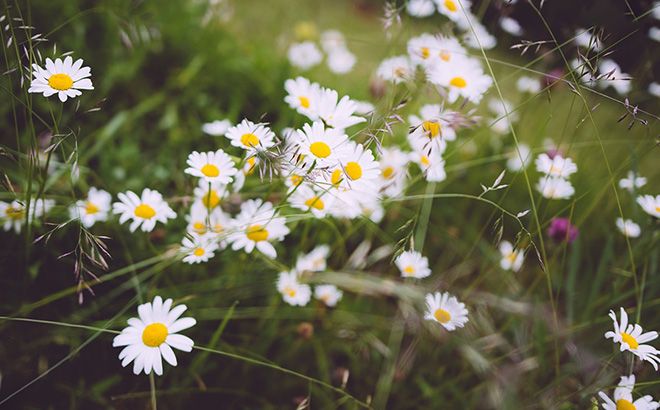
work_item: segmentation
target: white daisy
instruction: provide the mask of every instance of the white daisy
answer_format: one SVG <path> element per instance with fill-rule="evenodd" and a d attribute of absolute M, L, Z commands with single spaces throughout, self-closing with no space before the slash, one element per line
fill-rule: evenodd
<path fill-rule="evenodd" d="M 541 92 L 541 82 L 539 79 L 527 76 L 522 76 L 517 79 L 516 86 L 517 90 L 523 93 L 527 93 L 534 94 Z"/>
<path fill-rule="evenodd" d="M 489 110 L 497 116 L 490 125 L 491 130 L 492 130 L 499 134 L 505 134 L 509 132 L 511 128 L 511 124 L 518 120 L 518 115 L 512 103 L 506 100 L 502 100 L 494 98 L 489 100 L 488 105 Z"/>
<path fill-rule="evenodd" d="M 296 271 L 292 271 L 288 272 L 282 272 L 280 273 L 276 284 L 278 292 L 282 295 L 284 301 L 289 304 L 295 306 L 305 306 L 309 301 L 311 297 L 311 289 L 309 285 L 299 283 L 298 279 L 298 275 Z"/>
<path fill-rule="evenodd" d="M 204 262 L 206 262 L 214 256 L 214 252 L 220 247 L 213 236 L 205 235 L 198 236 L 197 235 L 190 238 L 186 237 L 183 238 L 181 246 L 181 252 L 184 256 L 182 261 L 189 264 L 194 264 Z"/>
<path fill-rule="evenodd" d="M 568 199 L 576 192 L 570 182 L 560 177 L 551 177 L 547 176 L 540 179 L 537 184 L 537 190 L 541 193 L 543 197 L 550 199 Z"/>
<path fill-rule="evenodd" d="M 610 59 L 604 59 L 599 62 L 598 71 L 599 69 L 599 76 L 598 85 L 602 88 L 613 87 L 619 95 L 625 95 L 629 93 L 632 87 L 631 78 L 629 74 L 623 72 L 618 64 L 614 61 Z"/>
<path fill-rule="evenodd" d="M 612 339 L 614 343 L 620 343 L 620 351 L 629 351 L 643 361 L 649 361 L 657 372 L 660 361 L 660 351 L 650 345 L 645 343 L 652 341 L 658 338 L 658 332 L 654 331 L 644 333 L 642 327 L 638 324 L 628 323 L 628 316 L 625 310 L 621 306 L 620 310 L 621 322 L 618 322 L 614 311 L 610 310 L 609 316 L 613 321 L 614 331 L 609 331 L 605 333 L 605 339 Z"/>
<path fill-rule="evenodd" d="M 187 231 L 194 235 L 199 236 L 211 234 L 215 236 L 222 234 L 231 226 L 231 219 L 228 215 L 224 213 L 220 207 L 213 208 L 210 210 L 200 202 L 196 201 L 191 207 L 190 213 L 187 217 L 188 224 Z"/>
<path fill-rule="evenodd" d="M 506 32 L 514 36 L 522 36 L 524 33 L 522 28 L 518 21 L 510 17 L 506 16 L 499 19 L 501 20 L 499 22 L 501 28 Z"/>
<path fill-rule="evenodd" d="M 319 84 L 311 82 L 307 79 L 302 77 L 298 77 L 295 79 L 289 79 L 285 81 L 284 87 L 288 94 L 284 99 L 284 100 L 291 108 L 313 120 L 318 119 L 318 104 L 320 97 L 320 88 Z"/>
<path fill-rule="evenodd" d="M 507 241 L 502 241 L 500 244 L 499 249 L 502 257 L 500 261 L 500 265 L 502 269 L 507 270 L 511 270 L 515 272 L 519 271 L 524 261 L 524 250 L 515 249 L 511 243 Z"/>
<path fill-rule="evenodd" d="M 619 187 L 627 190 L 631 192 L 646 185 L 647 179 L 644 177 L 638 176 L 634 171 L 629 171 L 626 178 L 622 178 L 619 182 Z"/>
<path fill-rule="evenodd" d="M 112 197 L 109 193 L 103 190 L 91 187 L 88 192 L 86 200 L 78 200 L 75 204 L 70 207 L 70 214 L 71 218 L 80 219 L 81 224 L 86 228 L 93 226 L 97 222 L 106 221 L 111 208 Z"/>
<path fill-rule="evenodd" d="M 113 203 L 113 213 L 120 214 L 119 224 L 123 224 L 130 219 L 132 219 L 129 229 L 132 233 L 141 226 L 142 231 L 148 232 L 152 230 L 157 222 L 166 224 L 168 219 L 172 219 L 176 218 L 176 214 L 163 199 L 161 194 L 157 191 L 145 188 L 140 196 L 131 191 L 117 194 L 120 202 Z"/>
<path fill-rule="evenodd" d="M 616 218 L 616 225 L 620 232 L 624 235 L 631 238 L 635 238 L 640 236 L 641 230 L 640 226 L 633 221 L 629 219 L 624 220 L 623 218 Z"/>
<path fill-rule="evenodd" d="M 177 360 L 172 348 L 187 352 L 191 351 L 194 345 L 193 340 L 177 333 L 196 325 L 196 320 L 190 317 L 180 318 L 181 314 L 188 308 L 184 305 L 179 305 L 171 309 L 173 301 L 169 299 L 163 301 L 160 296 L 156 296 L 152 303 L 146 303 L 138 306 L 139 318 L 132 318 L 128 319 L 129 326 L 113 339 L 113 347 L 124 347 L 119 355 L 123 368 L 133 361 L 133 372 L 138 376 L 144 369 L 144 374 L 150 374 L 152 370 L 158 375 L 163 374 L 162 359 L 173 366 L 177 366 Z"/>
<path fill-rule="evenodd" d="M 319 300 L 323 302 L 326 306 L 330 307 L 334 307 L 341 299 L 343 295 L 343 292 L 333 285 L 317 285 L 314 290 L 314 297 Z"/>
<path fill-rule="evenodd" d="M 226 132 L 225 136 L 230 139 L 232 145 L 249 151 L 258 150 L 265 150 L 272 147 L 275 143 L 274 141 L 275 135 L 265 124 L 256 124 L 246 119 L 245 118 L 242 122 L 231 128 Z"/>
<path fill-rule="evenodd" d="M 227 189 L 226 185 L 218 183 L 211 183 L 207 182 L 203 179 L 199 179 L 198 185 L 193 191 L 196 202 L 200 202 L 205 208 L 212 209 L 219 205 L 227 194 Z"/>
<path fill-rule="evenodd" d="M 365 118 L 354 115 L 357 108 L 357 104 L 347 96 L 338 99 L 338 93 L 334 90 L 325 88 L 320 91 L 319 98 L 318 113 L 319 117 L 327 126 L 332 127 L 338 130 L 343 130 L 359 123 L 366 122 Z"/>
<path fill-rule="evenodd" d="M 431 67 L 427 73 L 429 81 L 437 85 L 447 88 L 448 92 L 448 102 L 455 102 L 460 96 L 475 103 L 479 102 L 492 83 L 492 78 L 484 73 L 479 61 L 471 58 L 457 56 L 445 65 Z"/>
<path fill-rule="evenodd" d="M 327 60 L 327 64 L 330 71 L 336 74 L 345 74 L 351 71 L 355 65 L 357 60 L 355 55 L 346 48 L 337 48 L 328 53 Z"/>
<path fill-rule="evenodd" d="M 234 220 L 232 227 L 233 232 L 229 234 L 228 240 L 232 245 L 233 250 L 244 249 L 246 253 L 251 253 L 255 248 L 265 255 L 272 259 L 276 257 L 277 253 L 271 242 L 276 241 L 282 241 L 289 232 L 289 230 L 285 224 L 285 218 L 278 216 L 271 203 L 257 199 L 245 201 L 241 205 L 241 210 Z"/>
<path fill-rule="evenodd" d="M 558 154 L 551 158 L 545 153 L 541 153 L 535 161 L 537 171 L 552 177 L 567 178 L 574 173 L 577 172 L 577 165 L 569 158 L 565 158 Z"/>
<path fill-rule="evenodd" d="M 414 71 L 414 67 L 407 56 L 396 56 L 383 60 L 377 70 L 377 76 L 385 80 L 397 83 L 403 82 L 413 78 Z"/>
<path fill-rule="evenodd" d="M 407 176 L 407 165 L 409 161 L 409 154 L 402 151 L 396 147 L 385 147 L 381 149 L 381 156 L 379 160 L 380 170 L 380 180 L 379 184 L 384 195 L 388 197 L 396 197 L 401 195 L 405 187 Z"/>
<path fill-rule="evenodd" d="M 10 203 L 0 201 L 0 221 L 3 221 L 3 227 L 4 231 L 14 230 L 16 234 L 20 233 L 21 229 L 26 217 L 25 208 L 24 203 L 15 200 Z"/>
<path fill-rule="evenodd" d="M 37 219 L 48 213 L 55 205 L 55 201 L 51 199 L 47 199 L 41 198 L 35 199 L 33 198 L 30 204 L 30 220 L 32 221 Z"/>
<path fill-rule="evenodd" d="M 639 398 L 633 402 L 632 392 L 635 384 L 635 378 L 634 374 L 629 376 L 621 376 L 620 382 L 614 391 L 613 400 L 609 398 L 606 394 L 601 391 L 598 393 L 600 397 L 604 402 L 602 406 L 604 410 L 654 410 L 660 407 L 660 403 L 654 401 L 653 397 L 649 395 L 644 396 Z"/>
<path fill-rule="evenodd" d="M 34 77 L 28 90 L 29 93 L 42 93 L 44 97 L 49 97 L 55 93 L 62 102 L 66 102 L 68 98 L 73 98 L 82 94 L 81 90 L 93 90 L 94 88 L 90 79 L 91 71 L 90 67 L 82 67 L 83 60 L 79 59 L 74 62 L 71 56 L 67 56 L 63 61 L 58 57 L 54 62 L 49 58 L 46 59 L 45 69 L 36 64 L 33 64 L 33 75 Z"/>
<path fill-rule="evenodd" d="M 464 18 L 464 13 L 463 8 L 467 12 L 471 9 L 471 1 L 467 0 L 460 0 L 460 5 L 458 0 L 435 0 L 435 2 L 439 12 L 447 17 L 453 21 L 458 21 Z"/>
<path fill-rule="evenodd" d="M 507 158 L 507 168 L 512 171 L 515 172 L 521 171 L 527 167 L 531 161 L 531 150 L 529 146 L 522 143 L 518 145 L 518 149 L 514 149 L 508 153 Z"/>
<path fill-rule="evenodd" d="M 402 277 L 411 277 L 419 279 L 427 277 L 431 274 L 431 270 L 428 267 L 428 259 L 418 252 L 414 251 L 404 251 L 395 260 L 396 265 L 400 271 Z"/>
<path fill-rule="evenodd" d="M 222 120 L 216 120 L 209 123 L 202 124 L 202 131 L 207 134 L 213 136 L 224 136 L 231 126 L 232 128 L 232 124 L 229 120 L 226 119 Z"/>
<path fill-rule="evenodd" d="M 603 45 L 598 36 L 594 34 L 592 29 L 587 29 L 581 28 L 576 30 L 576 33 L 574 39 L 575 43 L 580 47 L 591 48 L 595 51 L 600 51 Z"/>
<path fill-rule="evenodd" d="M 320 40 L 321 47 L 326 53 L 330 53 L 335 50 L 340 49 L 346 48 L 346 43 L 345 39 L 343 35 L 340 31 L 336 30 L 326 30 L 321 33 Z"/>
<path fill-rule="evenodd" d="M 660 195 L 652 196 L 654 195 L 645 195 L 641 196 L 638 196 L 636 201 L 642 208 L 648 214 L 657 218 L 660 218 Z"/>
<path fill-rule="evenodd" d="M 456 297 L 452 296 L 447 292 L 444 293 L 436 292 L 435 293 L 426 295 L 426 304 L 427 310 L 424 317 L 425 320 L 431 320 L 440 323 L 447 331 L 452 331 L 458 328 L 462 328 L 468 321 L 468 311 L 465 307 L 464 303 L 459 302 Z"/>
<path fill-rule="evenodd" d="M 407 44 L 407 51 L 412 63 L 422 66 L 425 66 L 438 63 L 440 61 L 440 45 L 436 36 L 426 33 L 410 39 Z"/>
<path fill-rule="evenodd" d="M 311 212 L 316 218 L 322 218 L 328 215 L 334 201 L 332 193 L 321 190 L 316 190 L 307 184 L 302 184 L 289 196 L 288 200 L 293 208 Z"/>
<path fill-rule="evenodd" d="M 355 113 L 362 115 L 366 115 L 371 113 L 375 111 L 375 107 L 372 103 L 365 101 L 354 101 L 355 105 Z"/>
<path fill-rule="evenodd" d="M 319 64 L 323 60 L 323 55 L 316 45 L 316 44 L 310 41 L 307 41 L 293 44 L 289 47 L 287 54 L 290 64 L 303 70 L 307 70 Z"/>
<path fill-rule="evenodd" d="M 380 173 L 379 163 L 375 160 L 372 152 L 361 144 L 352 141 L 348 141 L 343 149 L 339 167 L 333 173 L 332 178 L 335 180 L 340 178 L 342 186 L 347 186 L 351 188 L 363 188 L 366 186 L 371 189 L 376 189 L 376 180 L 378 180 Z M 339 176 L 336 171 L 340 172 Z"/>
<path fill-rule="evenodd" d="M 312 272 L 317 272 L 326 270 L 327 264 L 327 260 L 330 250 L 329 245 L 319 245 L 307 254 L 303 254 L 298 256 L 295 267 L 296 271 L 300 273 L 307 271 Z"/>
<path fill-rule="evenodd" d="M 490 33 L 483 24 L 476 20 L 476 17 L 471 14 L 463 20 L 471 19 L 471 26 L 466 23 L 463 24 L 465 32 L 463 35 L 462 39 L 465 45 L 473 49 L 479 50 L 484 49 L 488 50 L 494 48 L 497 44 L 497 38 Z"/>
<path fill-rule="evenodd" d="M 452 141 L 456 139 L 456 131 L 451 125 L 450 120 L 454 112 L 443 110 L 442 106 L 435 104 L 426 104 L 420 108 L 420 115 L 410 115 L 408 119 L 411 126 L 415 128 L 408 138 L 421 139 L 427 142 L 432 142 L 432 145 L 438 145 L 439 150 L 444 151 L 445 141 Z"/>
<path fill-rule="evenodd" d="M 299 147 L 299 154 L 303 156 L 303 162 L 307 165 L 314 163 L 316 168 L 321 168 L 330 166 L 334 166 L 338 163 L 341 152 L 347 141 L 347 137 L 342 131 L 331 128 L 326 128 L 322 122 L 316 121 L 312 125 L 304 124 L 302 130 L 298 130 L 296 141 Z"/>
<path fill-rule="evenodd" d="M 413 146 L 413 152 L 410 153 L 410 159 L 418 165 L 424 174 L 426 180 L 430 182 L 440 182 L 446 180 L 445 162 L 442 157 L 442 153 L 438 150 L 428 149 L 428 147 L 422 146 Z"/>
<path fill-rule="evenodd" d="M 237 171 L 231 158 L 223 150 L 219 149 L 217 151 L 201 152 L 194 151 L 188 156 L 187 163 L 189 167 L 184 170 L 184 172 L 193 176 L 201 178 L 207 182 L 219 184 L 229 184 L 232 180 Z"/>
<path fill-rule="evenodd" d="M 409 0 L 406 4 L 406 10 L 409 15 L 415 17 L 426 17 L 430 16 L 435 13 L 436 8 L 433 0 Z"/>

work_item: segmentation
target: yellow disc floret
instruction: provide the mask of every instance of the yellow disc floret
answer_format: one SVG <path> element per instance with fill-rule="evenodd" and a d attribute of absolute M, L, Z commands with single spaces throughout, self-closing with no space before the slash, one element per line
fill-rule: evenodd
<path fill-rule="evenodd" d="M 135 216 L 145 219 L 150 219 L 156 215 L 156 210 L 155 212 L 154 208 L 147 204 L 143 203 L 142 203 L 135 208 L 134 212 Z"/>
<path fill-rule="evenodd" d="M 247 238 L 255 242 L 264 241 L 268 239 L 269 234 L 267 230 L 262 225 L 256 224 L 248 227 L 246 233 Z"/>
<path fill-rule="evenodd" d="M 151 347 L 157 347 L 164 343 L 168 335 L 168 329 L 164 324 L 160 323 L 153 323 L 147 326 L 146 326 L 142 333 L 142 340 L 145 345 Z"/>
<path fill-rule="evenodd" d="M 61 74 L 54 74 L 49 77 L 48 82 L 49 86 L 54 89 L 61 91 L 69 90 L 73 85 L 73 81 L 71 77 L 67 74 L 59 73 Z"/>
<path fill-rule="evenodd" d="M 451 320 L 451 316 L 449 312 L 443 309 L 438 309 L 434 312 L 434 316 L 437 321 L 443 324 L 447 323 Z"/>

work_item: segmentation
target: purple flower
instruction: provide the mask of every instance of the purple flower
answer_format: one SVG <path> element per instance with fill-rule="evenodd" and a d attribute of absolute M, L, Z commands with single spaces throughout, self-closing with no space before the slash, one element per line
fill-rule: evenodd
<path fill-rule="evenodd" d="M 568 218 L 558 217 L 554 217 L 551 221 L 549 226 L 547 230 L 547 235 L 557 242 L 565 241 L 570 244 L 578 237 L 579 231 L 577 227 L 571 224 Z"/>

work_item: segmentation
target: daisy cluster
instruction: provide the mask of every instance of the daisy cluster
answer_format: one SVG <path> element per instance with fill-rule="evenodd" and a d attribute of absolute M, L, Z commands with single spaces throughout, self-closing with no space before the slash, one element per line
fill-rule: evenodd
<path fill-rule="evenodd" d="M 330 71 L 336 74 L 345 74 L 351 72 L 357 61 L 357 57 L 349 50 L 342 32 L 335 30 L 326 30 L 320 34 L 320 44 L 314 41 L 308 40 L 291 44 L 288 49 L 287 54 L 290 64 L 295 67 L 301 70 L 308 70 L 320 64 L 325 56 L 327 66 Z M 304 35 L 307 37 L 312 37 L 312 35 Z"/>

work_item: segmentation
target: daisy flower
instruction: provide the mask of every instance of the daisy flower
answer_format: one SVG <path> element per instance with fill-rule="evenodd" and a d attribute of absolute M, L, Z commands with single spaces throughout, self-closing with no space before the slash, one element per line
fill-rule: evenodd
<path fill-rule="evenodd" d="M 20 201 L 15 200 L 10 203 L 0 201 L 0 221 L 4 220 L 3 225 L 4 231 L 14 230 L 16 234 L 20 233 L 21 228 L 25 220 L 26 215 L 25 212 L 25 206 Z"/>
<path fill-rule="evenodd" d="M 191 207 L 190 213 L 187 217 L 188 224 L 187 231 L 194 235 L 199 236 L 210 234 L 218 235 L 224 232 L 231 224 L 231 219 L 228 215 L 224 213 L 220 207 L 213 208 L 210 210 L 200 202 L 195 202 Z"/>
<path fill-rule="evenodd" d="M 207 235 L 203 235 L 201 236 L 196 236 L 191 238 L 185 237 L 183 238 L 181 246 L 181 251 L 184 256 L 182 261 L 189 264 L 195 264 L 205 262 L 214 257 L 214 253 L 219 247 L 218 243 L 211 237 Z"/>
<path fill-rule="evenodd" d="M 460 0 L 460 5 L 458 0 L 435 0 L 436 5 L 438 9 L 439 13 L 444 15 L 453 21 L 458 21 L 464 18 L 464 13 L 463 8 L 465 11 L 469 11 L 472 3 L 468 0 Z"/>
<path fill-rule="evenodd" d="M 334 307 L 341 299 L 343 295 L 343 292 L 333 285 L 320 285 L 315 287 L 314 292 L 314 297 L 318 300 L 322 301 L 326 306 L 330 307 Z"/>
<path fill-rule="evenodd" d="M 352 141 L 348 141 L 343 151 L 342 157 L 340 161 L 340 166 L 341 178 L 344 184 L 352 188 L 356 185 L 363 187 L 364 185 L 375 187 L 375 182 L 378 178 L 380 174 L 379 163 L 375 160 L 371 150 L 365 148 L 362 144 L 356 143 Z M 336 174 L 332 177 L 337 178 Z"/>
<path fill-rule="evenodd" d="M 603 45 L 599 38 L 594 34 L 592 29 L 587 29 L 581 28 L 576 30 L 576 33 L 574 39 L 575 42 L 578 47 L 591 48 L 595 51 L 600 51 Z"/>
<path fill-rule="evenodd" d="M 628 323 L 628 316 L 625 310 L 621 306 L 620 310 L 621 322 L 618 322 L 614 311 L 610 310 L 609 316 L 613 321 L 614 331 L 609 331 L 605 333 L 605 339 L 612 339 L 614 343 L 620 343 L 620 351 L 629 351 L 643 361 L 649 361 L 657 372 L 660 361 L 660 351 L 650 345 L 645 343 L 652 341 L 658 338 L 658 332 L 654 331 L 644 333 L 642 327 L 638 324 Z"/>
<path fill-rule="evenodd" d="M 524 250 L 515 249 L 511 243 L 507 241 L 502 241 L 500 244 L 499 249 L 502 257 L 500 261 L 500 265 L 502 269 L 507 270 L 511 270 L 515 272 L 519 271 L 523 263 L 524 259 Z"/>
<path fill-rule="evenodd" d="M 523 93 L 527 93 L 534 94 L 541 92 L 541 82 L 539 79 L 527 76 L 520 76 L 516 83 L 517 90 Z"/>
<path fill-rule="evenodd" d="M 414 73 L 414 67 L 407 56 L 398 56 L 389 58 L 382 61 L 377 70 L 377 76 L 385 80 L 395 83 L 400 83 L 412 78 Z"/>
<path fill-rule="evenodd" d="M 225 136 L 230 139 L 232 145 L 249 151 L 258 150 L 265 150 L 272 147 L 275 143 L 274 141 L 275 135 L 268 127 L 263 124 L 256 124 L 246 119 L 244 119 L 241 123 L 231 128 L 226 132 Z"/>
<path fill-rule="evenodd" d="M 313 120 L 318 119 L 318 102 L 320 98 L 320 88 L 319 84 L 310 82 L 309 80 L 303 77 L 298 77 L 295 79 L 289 79 L 285 81 L 284 87 L 288 94 L 284 99 L 285 102 L 299 113 Z"/>
<path fill-rule="evenodd" d="M 315 162 L 317 168 L 320 168 L 337 165 L 343 147 L 347 141 L 347 136 L 340 131 L 332 128 L 326 128 L 322 122 L 316 121 L 312 125 L 304 124 L 303 129 L 297 131 L 297 143 L 299 147 L 299 154 L 303 156 L 303 160 L 306 165 L 310 165 Z"/>
<path fill-rule="evenodd" d="M 438 150 L 429 150 L 423 146 L 413 146 L 413 151 L 410 155 L 410 159 L 418 165 L 424 174 L 427 181 L 432 182 L 440 182 L 446 179 L 445 163 L 441 155 L 442 153 Z"/>
<path fill-rule="evenodd" d="M 604 59 L 600 61 L 598 68 L 599 73 L 598 85 L 602 88 L 612 87 L 619 95 L 625 95 L 629 93 L 631 89 L 631 77 L 629 74 L 622 72 L 621 68 L 614 60 L 608 59 Z"/>
<path fill-rule="evenodd" d="M 522 171 L 524 169 L 529 165 L 531 157 L 531 150 L 529 146 L 525 144 L 519 144 L 517 150 L 515 149 L 508 153 L 507 168 L 514 172 Z"/>
<path fill-rule="evenodd" d="M 485 74 L 482 69 L 480 62 L 477 60 L 465 57 L 458 58 L 458 56 L 445 65 L 439 66 L 435 66 L 429 69 L 427 75 L 430 82 L 448 89 L 448 101 L 453 103 L 457 100 L 459 96 L 476 103 L 480 101 L 483 95 L 490 87 L 492 83 L 491 77 Z"/>
<path fill-rule="evenodd" d="M 465 56 L 467 53 L 465 49 L 456 38 L 427 34 L 423 34 L 409 40 L 407 44 L 407 50 L 412 62 L 425 67 L 449 62 L 454 55 Z"/>
<path fill-rule="evenodd" d="M 207 182 L 203 179 L 200 179 L 193 192 L 196 202 L 200 202 L 205 208 L 212 209 L 219 205 L 227 194 L 227 189 L 226 185 L 218 183 L 211 183 Z"/>
<path fill-rule="evenodd" d="M 120 214 L 119 224 L 123 224 L 130 219 L 132 219 L 129 229 L 133 233 L 140 225 L 143 232 L 147 232 L 152 231 L 158 221 L 166 225 L 168 219 L 172 219 L 176 218 L 176 214 L 163 199 L 161 194 L 157 191 L 145 188 L 140 196 L 131 191 L 117 194 L 120 202 L 113 203 L 113 213 Z"/>
<path fill-rule="evenodd" d="M 309 253 L 298 256 L 295 267 L 296 271 L 300 273 L 308 271 L 313 272 L 324 271 L 327 267 L 327 263 L 326 261 L 330 251 L 329 245 L 319 245 L 311 251 Z"/>
<path fill-rule="evenodd" d="M 189 167 L 184 170 L 184 172 L 193 176 L 201 178 L 207 182 L 221 184 L 229 184 L 232 180 L 237 171 L 231 158 L 223 150 L 219 149 L 217 151 L 201 152 L 194 151 L 188 156 L 187 163 Z"/>
<path fill-rule="evenodd" d="M 451 125 L 448 119 L 452 113 L 448 111 L 444 111 L 440 105 L 436 104 L 427 104 L 421 107 L 419 116 L 411 114 L 408 118 L 410 125 L 416 128 L 409 135 L 409 139 L 421 140 L 433 143 L 430 145 L 437 145 L 442 152 L 446 146 L 446 141 L 452 141 L 456 139 L 456 131 Z"/>
<path fill-rule="evenodd" d="M 372 103 L 365 101 L 354 101 L 355 103 L 355 113 L 362 115 L 366 115 L 371 113 L 375 111 L 375 107 Z"/>
<path fill-rule="evenodd" d="M 447 292 L 444 293 L 437 292 L 426 294 L 426 304 L 427 310 L 423 319 L 434 321 L 440 323 L 447 331 L 452 331 L 458 328 L 462 328 L 468 321 L 468 311 L 465 307 L 464 303 L 459 302 L 456 297 L 452 296 Z"/>
<path fill-rule="evenodd" d="M 29 93 L 41 93 L 45 98 L 57 94 L 60 101 L 66 102 L 68 98 L 74 98 L 82 94 L 81 90 L 93 90 L 94 88 L 90 79 L 91 71 L 90 67 L 83 67 L 83 60 L 79 59 L 74 62 L 71 56 L 67 56 L 63 61 L 58 57 L 54 62 L 49 58 L 47 58 L 45 68 L 33 63 L 33 79 L 28 90 Z"/>
<path fill-rule="evenodd" d="M 280 273 L 276 284 L 278 292 L 282 295 L 284 301 L 293 306 L 305 306 L 309 301 L 311 297 L 311 289 L 309 285 L 299 283 L 298 278 L 298 274 L 294 270 L 289 272 L 282 272 Z"/>
<path fill-rule="evenodd" d="M 233 250 L 244 249 L 246 253 L 251 253 L 255 248 L 268 257 L 273 259 L 277 256 L 277 252 L 270 242 L 275 241 L 282 241 L 289 231 L 285 224 L 285 218 L 278 216 L 271 203 L 258 199 L 245 201 L 241 205 L 241 210 L 234 220 L 232 226 L 234 232 L 228 236 L 228 240 L 232 245 Z"/>
<path fill-rule="evenodd" d="M 138 376 L 144 369 L 144 374 L 150 374 L 152 370 L 159 376 L 163 373 L 162 359 L 173 366 L 177 366 L 177 360 L 172 348 L 190 353 L 194 345 L 193 340 L 177 333 L 196 325 L 196 320 L 190 317 L 180 318 L 181 314 L 188 308 L 184 305 L 179 305 L 172 309 L 172 299 L 162 300 L 161 296 L 156 296 L 152 303 L 146 303 L 138 306 L 139 318 L 132 318 L 128 319 L 129 326 L 113 339 L 113 347 L 124 347 L 119 355 L 123 368 L 133 361 L 133 372 Z"/>
<path fill-rule="evenodd" d="M 395 263 L 401 273 L 401 277 L 411 277 L 419 279 L 427 277 L 431 274 L 431 270 L 428 267 L 428 259 L 418 252 L 414 251 L 405 251 L 396 258 Z"/>
<path fill-rule="evenodd" d="M 319 191 L 319 192 L 308 185 L 303 184 L 298 187 L 291 195 L 288 200 L 293 208 L 311 212 L 316 218 L 322 218 L 328 215 L 328 211 L 331 209 L 333 202 L 333 195 L 329 192 Z"/>
<path fill-rule="evenodd" d="M 355 55 L 345 48 L 337 48 L 328 53 L 327 60 L 327 64 L 330 71 L 336 74 L 345 74 L 351 71 L 355 65 L 357 60 Z"/>
<path fill-rule="evenodd" d="M 70 214 L 71 218 L 80 219 L 82 225 L 86 228 L 93 226 L 97 222 L 106 221 L 111 208 L 112 197 L 108 192 L 92 187 L 88 191 L 87 200 L 78 200 L 70 209 Z"/>
<path fill-rule="evenodd" d="M 554 155 L 551 159 L 547 153 L 541 153 L 535 161 L 537 171 L 552 177 L 567 178 L 573 173 L 577 172 L 577 165 L 569 158 L 564 158 L 559 154 Z"/>
<path fill-rule="evenodd" d="M 379 160 L 380 170 L 380 179 L 379 184 L 384 195 L 388 197 L 396 197 L 402 194 L 405 187 L 407 172 L 407 165 L 409 161 L 409 154 L 405 153 L 396 147 L 387 148 L 385 147 L 381 149 L 381 156 Z"/>
<path fill-rule="evenodd" d="M 570 182 L 560 177 L 551 177 L 547 176 L 538 181 L 537 186 L 537 190 L 541 193 L 543 197 L 550 199 L 568 199 L 575 193 L 574 189 Z"/>
<path fill-rule="evenodd" d="M 627 237 L 634 238 L 639 237 L 641 233 L 641 227 L 633 221 L 629 219 L 617 218 L 616 221 L 616 225 L 619 230 L 623 235 Z"/>
<path fill-rule="evenodd" d="M 478 50 L 484 49 L 488 50 L 494 48 L 497 44 L 497 38 L 490 33 L 483 24 L 476 20 L 475 16 L 469 14 L 469 17 L 465 17 L 465 23 L 459 23 L 459 26 L 462 25 L 465 32 L 462 37 L 462 39 L 466 46 Z M 466 21 L 471 18 L 471 27 Z"/>
<path fill-rule="evenodd" d="M 328 126 L 342 131 L 356 124 L 367 121 L 362 117 L 353 115 L 356 111 L 357 107 L 357 103 L 349 98 L 347 95 L 338 100 L 338 94 L 335 90 L 323 88 L 320 92 L 319 97 L 318 114 L 320 119 Z"/>
<path fill-rule="evenodd" d="M 629 376 L 621 376 L 620 382 L 614 391 L 613 400 L 609 398 L 606 394 L 601 391 L 598 394 L 604 402 L 602 406 L 604 410 L 654 410 L 660 407 L 660 403 L 654 401 L 653 397 L 649 395 L 644 396 L 639 398 L 633 402 L 632 392 L 635 384 L 635 378 L 634 374 Z"/>
<path fill-rule="evenodd" d="M 330 53 L 335 50 L 340 49 L 346 48 L 346 44 L 344 36 L 340 31 L 336 30 L 326 30 L 320 34 L 320 41 L 321 47 L 326 53 Z"/>
<path fill-rule="evenodd" d="M 660 195 L 652 196 L 654 195 L 645 195 L 641 196 L 638 196 L 636 201 L 642 208 L 648 214 L 657 218 L 660 218 Z"/>
<path fill-rule="evenodd" d="M 645 177 L 639 176 L 633 171 L 628 171 L 627 177 L 623 178 L 619 181 L 619 187 L 628 191 L 633 192 L 635 189 L 640 188 L 646 185 L 647 180 Z"/>
<path fill-rule="evenodd" d="M 524 32 L 521 26 L 518 21 L 510 17 L 505 16 L 500 19 L 499 23 L 501 28 L 506 32 L 514 36 L 522 36 Z"/>
<path fill-rule="evenodd" d="M 209 123 L 202 124 L 202 131 L 207 134 L 213 136 L 224 136 L 229 129 L 232 125 L 230 121 L 226 119 L 222 120 L 216 120 Z"/>
<path fill-rule="evenodd" d="M 415 17 L 427 17 L 432 15 L 435 11 L 436 7 L 432 0 L 409 0 L 406 5 L 406 10 L 409 15 Z"/>
<path fill-rule="evenodd" d="M 307 70 L 319 64 L 323 60 L 323 55 L 316 45 L 316 44 L 310 41 L 307 41 L 293 44 L 289 47 L 287 54 L 290 64 L 303 70 Z"/>

